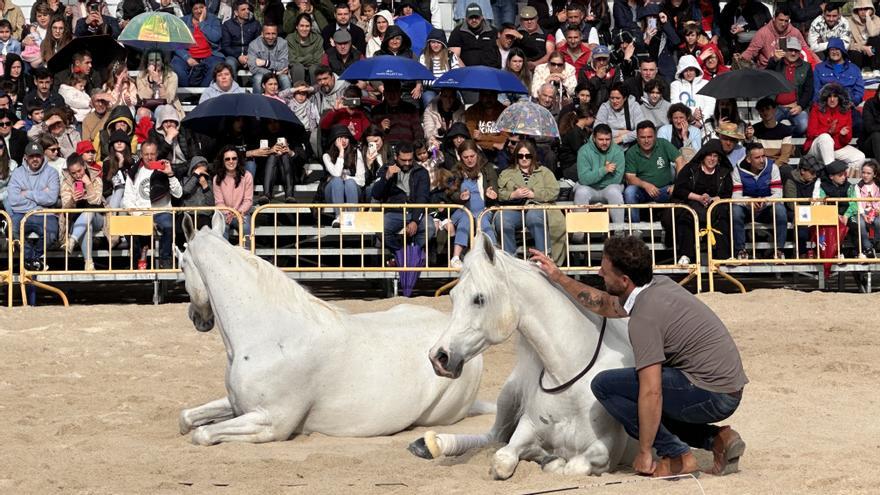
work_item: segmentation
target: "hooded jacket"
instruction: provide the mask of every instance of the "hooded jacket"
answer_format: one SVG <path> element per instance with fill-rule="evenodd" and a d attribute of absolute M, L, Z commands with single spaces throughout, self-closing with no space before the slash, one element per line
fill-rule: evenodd
<path fill-rule="evenodd" d="M 880 19 L 876 15 L 873 4 L 870 0 L 859 0 L 853 8 L 870 8 L 871 12 L 867 16 L 866 20 L 862 21 L 860 17 L 854 12 L 849 21 L 851 32 L 851 41 L 848 48 L 853 51 L 861 51 L 867 43 L 867 38 L 874 37 L 880 35 Z"/>
<path fill-rule="evenodd" d="M 33 171 L 26 163 L 14 169 L 11 173 L 7 191 L 8 195 L 7 199 L 12 213 L 22 214 L 32 211 L 53 207 L 59 199 L 60 181 L 58 174 L 44 159 L 42 165 L 37 171 Z"/>
<path fill-rule="evenodd" d="M 199 100 L 199 104 L 203 103 L 208 100 L 215 97 L 226 94 L 231 94 L 244 93 L 245 91 L 239 86 L 237 82 L 233 80 L 230 89 L 227 91 L 222 91 L 214 80 L 203 92 Z"/>
<path fill-rule="evenodd" d="M 180 126 L 180 118 L 173 106 L 167 105 L 161 105 L 155 109 L 155 119 L 156 125 L 149 132 L 149 136 L 158 143 L 157 154 L 159 159 L 165 159 L 170 161 L 177 177 L 184 177 L 190 164 L 187 159 L 197 147 L 190 140 L 190 134 L 187 128 Z M 178 122 L 178 135 L 170 141 L 166 138 L 162 123 L 168 120 Z"/>
<path fill-rule="evenodd" d="M 676 73 L 676 80 L 671 83 L 670 90 L 671 103 L 682 103 L 692 109 L 701 108 L 703 119 L 707 119 L 713 115 L 715 104 L 715 98 L 709 97 L 697 93 L 709 82 L 702 78 L 702 71 L 695 57 L 688 55 L 684 55 L 679 61 Z M 696 76 L 690 83 L 684 79 L 684 70 L 692 68 L 696 70 Z"/>
<path fill-rule="evenodd" d="M 438 95 L 431 101 L 425 109 L 422 119 L 423 128 L 430 147 L 439 147 L 442 136 L 439 131 L 448 132 L 447 124 L 439 110 L 439 106 L 440 96 Z M 454 105 L 454 109 L 451 113 L 450 127 L 456 123 L 464 123 L 465 119 L 465 106 L 456 99 Z"/>
<path fill-rule="evenodd" d="M 578 153 L 577 161 L 578 183 L 596 189 L 603 189 L 608 186 L 622 184 L 625 166 L 625 157 L 622 149 L 617 144 L 612 142 L 609 149 L 605 152 L 600 151 L 596 145 L 594 139 L 590 139 L 587 144 L 581 147 Z M 615 172 L 611 173 L 606 172 L 605 167 L 606 161 L 616 164 Z"/>
<path fill-rule="evenodd" d="M 221 51 L 225 56 L 236 57 L 243 55 L 247 55 L 249 44 L 261 35 L 261 27 L 259 22 L 251 14 L 245 22 L 241 23 L 234 17 L 228 20 L 222 24 L 220 47 Z"/>
<path fill-rule="evenodd" d="M 834 149 L 837 150 L 849 144 L 852 138 L 853 131 L 852 120 L 852 105 L 845 90 L 839 84 L 830 84 L 822 88 L 818 102 L 813 105 L 810 111 L 806 136 L 803 150 L 809 150 L 814 140 L 823 133 L 827 133 L 834 139 Z M 838 95 L 839 103 L 835 109 L 825 107 L 825 102 L 830 95 Z M 839 132 L 845 127 L 849 132 L 844 135 Z M 836 122 L 835 132 L 831 133 L 831 127 Z"/>
<path fill-rule="evenodd" d="M 466 124 L 462 122 L 454 122 L 449 128 L 442 138 L 440 149 L 443 155 L 443 167 L 450 171 L 454 170 L 458 160 L 457 151 L 453 143 L 453 138 L 457 136 L 462 136 L 470 140 L 471 134 Z"/>
<path fill-rule="evenodd" d="M 815 66 L 813 70 L 814 74 L 814 101 L 818 101 L 823 87 L 830 82 L 837 82 L 846 89 L 853 105 L 861 104 L 864 94 L 864 81 L 859 67 L 850 62 L 847 51 L 842 40 L 838 38 L 831 38 L 828 42 L 828 49 L 836 48 L 841 51 L 843 59 L 842 64 L 834 64 L 831 60 L 827 59 Z"/>
<path fill-rule="evenodd" d="M 182 183 L 182 201 L 184 206 L 214 206 L 213 179 L 210 175 L 210 162 L 205 158 L 201 156 L 195 156 L 190 162 L 188 167 L 187 174 Z M 193 170 L 201 163 L 206 163 L 208 168 L 208 173 L 206 177 L 205 176 L 207 187 L 202 187 L 199 180 L 199 176 L 193 174 Z"/>
<path fill-rule="evenodd" d="M 127 134 L 131 137 L 131 150 L 133 154 L 137 148 L 137 138 L 134 134 L 134 119 L 128 106 L 120 105 L 111 109 L 103 130 L 99 132 L 93 143 L 97 152 L 96 161 L 103 161 L 109 154 L 109 140 L 111 132 L 110 130 L 116 122 L 125 122 L 128 126 L 128 130 Z"/>
<path fill-rule="evenodd" d="M 780 37 L 796 37 L 803 48 L 808 46 L 802 34 L 797 28 L 790 24 L 786 28 L 782 33 L 777 32 L 771 21 L 759 29 L 750 43 L 747 49 L 741 54 L 743 59 L 755 62 L 756 68 L 761 69 L 765 68 L 770 60 L 772 60 Z M 727 31 L 721 32 L 729 32 L 729 26 Z"/>
<path fill-rule="evenodd" d="M 370 24 L 371 28 L 367 34 L 368 38 L 366 52 L 366 57 L 371 57 L 382 48 L 382 46 L 384 39 L 384 34 L 382 38 L 377 36 L 375 37 L 372 36 L 372 27 L 375 20 L 375 15 Z M 388 23 L 389 28 L 394 25 L 394 19 L 392 14 L 387 10 L 381 10 L 376 13 L 376 16 L 382 16 Z"/>
<path fill-rule="evenodd" d="M 386 55 L 401 56 L 409 59 L 413 59 L 412 44 L 410 37 L 397 25 L 390 25 L 387 29 L 382 42 L 380 50 L 376 52 L 376 55 Z M 391 39 L 400 35 L 402 39 L 401 45 L 397 53 L 392 52 L 389 47 L 389 43 Z"/>
<path fill-rule="evenodd" d="M 288 52 L 288 45 L 284 39 L 277 38 L 274 45 L 270 46 L 266 44 L 261 35 L 251 42 L 247 49 L 248 67 L 252 74 L 265 74 L 280 71 L 289 67 Z M 263 66 L 257 66 L 256 61 L 257 58 L 267 61 L 267 64 Z"/>
<path fill-rule="evenodd" d="M 689 203 L 688 195 L 693 192 L 698 195 L 707 194 L 713 197 L 726 198 L 731 198 L 733 190 L 732 166 L 725 154 L 718 139 L 712 139 L 702 146 L 699 152 L 676 174 L 672 196 L 677 203 Z M 698 180 L 706 174 L 702 170 L 702 161 L 708 153 L 716 153 L 719 157 L 719 162 L 713 175 L 715 176 L 714 187 L 707 189 L 698 186 Z"/>
<path fill-rule="evenodd" d="M 289 34 L 286 39 L 288 46 L 288 59 L 290 63 L 297 63 L 302 64 L 306 68 L 318 65 L 324 53 L 323 44 L 323 40 L 319 34 L 312 30 L 305 41 L 301 40 L 299 34 L 296 32 Z"/>

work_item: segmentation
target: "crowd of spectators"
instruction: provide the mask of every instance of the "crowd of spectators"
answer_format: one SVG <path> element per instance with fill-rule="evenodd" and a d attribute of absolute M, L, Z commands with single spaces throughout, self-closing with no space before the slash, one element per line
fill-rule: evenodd
<path fill-rule="evenodd" d="M 463 205 L 476 217 L 492 205 L 550 204 L 560 199 L 560 183 L 569 183 L 574 204 L 683 203 L 698 211 L 702 228 L 709 205 L 721 198 L 878 197 L 876 157 L 880 154 L 880 98 L 866 91 L 865 79 L 880 77 L 880 21 L 871 0 L 858 0 L 851 6 L 815 0 L 791 0 L 768 7 L 757 0 L 731 0 L 721 9 L 717 0 L 579 0 L 568 2 L 532 0 L 519 9 L 515 0 L 454 2 L 455 28 L 444 33 L 436 1 L 297 0 L 284 4 L 279 0 L 123 0 L 112 13 L 103 0 L 84 0 L 72 5 L 54 0 L 38 0 L 27 20 L 12 0 L 0 1 L 0 197 L 16 228 L 26 213 L 45 208 L 228 206 L 248 218 L 254 206 L 276 201 L 294 203 L 298 184 L 319 181 L 315 200 L 336 203 L 443 203 Z M 88 49 L 75 53 L 64 71 L 50 72 L 46 65 L 73 39 L 98 35 L 117 37 L 134 16 L 151 10 L 181 16 L 196 44 L 170 52 L 126 50 L 127 58 L 98 67 Z M 441 90 L 428 81 L 343 81 L 339 75 L 356 61 L 381 54 L 418 60 L 437 77 L 457 67 L 483 65 L 511 72 L 528 88 L 528 94 Z M 197 89 L 199 105 L 220 95 L 244 93 L 247 89 L 287 104 L 306 129 L 303 134 L 270 119 L 226 118 L 211 136 L 194 132 L 180 124 L 185 114 L 180 88 Z M 384 245 L 394 251 L 406 238 L 423 245 L 440 232 L 452 233 L 451 260 L 457 266 L 468 245 L 467 215 L 413 210 L 386 212 Z M 70 253 L 79 245 L 90 268 L 92 238 L 106 223 L 100 214 L 81 214 L 60 223 L 54 214 L 28 217 L 25 259 L 29 269 L 42 269 L 42 246 L 60 242 Z M 699 94 L 714 77 L 745 66 L 776 71 L 796 89 L 757 101 L 754 120 L 743 120 L 736 101 Z M 483 228 L 506 250 L 515 251 L 520 232 L 529 231 L 535 245 L 564 260 L 566 231 L 562 212 L 484 216 Z M 753 219 L 775 225 L 775 248 L 769 255 L 782 259 L 792 208 L 760 201 L 717 210 L 721 238 L 732 232 L 733 256 L 747 258 L 745 223 Z M 558 119 L 560 139 L 527 137 L 499 131 L 494 124 L 507 105 L 529 97 Z M 875 202 L 841 203 L 841 224 L 857 222 L 863 256 L 873 256 L 880 198 Z M 685 217 L 667 215 L 662 223 L 677 226 L 681 264 L 694 259 L 693 226 Z M 418 13 L 433 25 L 419 53 L 397 19 Z M 159 235 L 158 268 L 170 267 L 172 216 L 153 216 Z M 611 222 L 639 221 L 638 211 L 613 208 Z M 134 247 L 140 268 L 147 268 L 147 238 L 137 238 Z M 227 223 L 247 231 L 250 225 L 227 213 Z M 801 243 L 802 254 L 811 255 L 811 244 Z M 305 166 L 320 163 L 320 174 Z"/>

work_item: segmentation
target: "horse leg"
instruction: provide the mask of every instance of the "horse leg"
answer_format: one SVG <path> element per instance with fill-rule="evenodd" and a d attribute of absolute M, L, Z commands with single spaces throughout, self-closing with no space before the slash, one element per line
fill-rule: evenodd
<path fill-rule="evenodd" d="M 289 435 L 279 439 L 271 420 L 264 411 L 253 411 L 219 423 L 202 426 L 196 429 L 192 437 L 192 443 L 200 445 L 213 445 L 218 443 L 231 441 L 260 443 L 287 439 Z"/>
<path fill-rule="evenodd" d="M 182 410 L 179 417 L 179 422 L 180 434 L 183 435 L 189 432 L 195 427 L 226 420 L 234 417 L 234 412 L 227 396 L 224 398 L 209 402 L 198 407 Z"/>
<path fill-rule="evenodd" d="M 508 444 L 504 447 L 498 450 L 494 455 L 490 472 L 493 478 L 497 480 L 506 480 L 512 476 L 520 459 L 524 453 L 529 453 L 534 452 L 536 458 L 540 449 L 536 449 L 536 439 L 534 429 L 530 421 L 525 418 L 521 418 Z"/>

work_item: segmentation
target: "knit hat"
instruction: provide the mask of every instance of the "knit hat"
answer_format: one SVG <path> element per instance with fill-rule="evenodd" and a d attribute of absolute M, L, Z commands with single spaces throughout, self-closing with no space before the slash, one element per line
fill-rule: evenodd
<path fill-rule="evenodd" d="M 354 138 L 347 126 L 341 125 L 334 125 L 330 131 L 329 138 L 331 142 L 340 137 L 347 137 L 351 142 Z"/>
<path fill-rule="evenodd" d="M 433 28 L 430 32 L 427 38 L 426 43 L 432 41 L 437 41 L 441 43 L 444 48 L 448 48 L 448 44 L 447 39 L 445 33 L 442 29 Z"/>
<path fill-rule="evenodd" d="M 89 152 L 94 152 L 96 151 L 94 147 L 92 142 L 88 140 L 83 140 L 77 143 L 76 149 L 76 153 L 80 155 Z"/>
<path fill-rule="evenodd" d="M 116 130 L 111 133 L 109 137 L 108 144 L 112 146 L 115 142 L 119 142 L 130 143 L 131 139 L 129 135 L 123 131 L 119 130 Z"/>

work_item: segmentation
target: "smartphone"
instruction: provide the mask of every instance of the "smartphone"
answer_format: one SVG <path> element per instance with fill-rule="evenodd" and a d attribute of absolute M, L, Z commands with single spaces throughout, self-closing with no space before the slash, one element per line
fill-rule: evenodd
<path fill-rule="evenodd" d="M 286 138 L 282 137 L 279 137 L 276 142 L 277 145 L 286 146 L 287 144 Z"/>
<path fill-rule="evenodd" d="M 786 38 L 784 37 L 779 37 L 777 41 L 777 49 L 781 50 L 785 50 L 786 48 Z"/>
<path fill-rule="evenodd" d="M 374 153 L 378 152 L 377 151 L 377 143 L 375 142 L 369 142 L 368 144 L 368 148 L 369 152 Z"/>
<path fill-rule="evenodd" d="M 152 161 L 148 163 L 147 162 L 146 168 L 150 169 L 151 170 L 164 170 L 165 166 L 163 162 L 161 161 Z"/>
<path fill-rule="evenodd" d="M 350 108 L 359 106 L 361 103 L 361 99 L 356 97 L 354 98 L 344 97 L 343 100 L 343 106 L 349 107 Z"/>
<path fill-rule="evenodd" d="M 657 18 L 652 16 L 648 18 L 648 30 L 652 30 L 652 29 L 656 30 L 657 26 Z"/>
<path fill-rule="evenodd" d="M 74 188 L 76 193 L 82 194 L 84 191 L 84 185 L 83 181 L 75 181 L 74 184 Z"/>
<path fill-rule="evenodd" d="M 268 142 L 269 141 L 265 139 L 261 139 L 259 144 L 259 148 L 264 149 L 269 147 Z"/>

